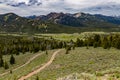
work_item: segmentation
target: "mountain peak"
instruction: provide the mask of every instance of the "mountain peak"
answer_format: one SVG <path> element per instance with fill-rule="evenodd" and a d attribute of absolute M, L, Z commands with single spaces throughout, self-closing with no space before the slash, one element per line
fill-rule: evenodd
<path fill-rule="evenodd" d="M 83 13 L 75 13 L 74 16 L 76 18 L 80 17 L 82 14 Z"/>
<path fill-rule="evenodd" d="M 55 31 L 57 27 L 59 29 L 60 29 L 64 27 L 65 25 L 66 27 L 65 29 L 67 30 L 66 28 L 68 28 L 68 30 L 71 26 L 74 27 L 77 27 L 76 30 L 78 27 L 82 29 L 84 27 L 88 30 L 92 28 L 92 29 L 96 30 L 98 28 L 105 29 L 114 28 L 112 27 L 117 27 L 119 24 L 120 26 L 120 18 L 106 16 L 100 15 L 94 15 L 83 13 L 77 13 L 73 14 L 69 13 L 59 13 L 53 12 L 47 15 L 39 16 L 35 16 L 35 15 L 29 19 L 28 18 L 30 17 L 26 18 L 18 16 L 17 15 L 13 13 L 9 13 L 0 15 L 0 28 L 2 28 L 8 31 L 18 31 L 22 29 L 26 31 L 27 31 L 27 30 L 31 32 L 33 30 L 39 31 L 38 32 L 42 30 L 44 31 L 43 27 L 43 23 L 48 25 L 49 29 L 48 31 L 53 30 L 51 31 Z M 116 28 L 115 29 L 117 32 L 119 29 L 117 31 Z M 70 30 L 75 29 L 73 28 Z M 31 19 L 32 18 L 34 19 Z M 55 28 L 52 28 L 53 27 Z"/>
<path fill-rule="evenodd" d="M 94 24 L 98 25 L 95 23 L 102 23 L 100 24 L 107 23 L 120 24 L 119 20 L 120 22 L 120 19 L 118 18 L 108 16 L 100 15 L 101 16 L 97 15 L 93 15 L 88 13 L 83 13 L 81 12 L 72 14 L 70 13 L 60 13 L 52 12 L 46 15 L 38 16 L 34 17 L 34 19 L 45 21 L 49 21 L 53 22 L 57 24 L 61 24 L 71 26 L 77 26 L 75 27 L 83 26 L 87 26 L 89 25 L 85 25 L 90 22 L 91 25 L 92 23 L 92 26 L 96 26 Z"/>
<path fill-rule="evenodd" d="M 14 16 L 18 17 L 18 15 L 14 13 L 7 13 L 2 15 L 9 16 Z"/>
<path fill-rule="evenodd" d="M 60 16 L 64 15 L 65 14 L 61 12 L 61 13 L 52 12 L 47 15 L 46 16 L 50 19 L 54 19 Z"/>

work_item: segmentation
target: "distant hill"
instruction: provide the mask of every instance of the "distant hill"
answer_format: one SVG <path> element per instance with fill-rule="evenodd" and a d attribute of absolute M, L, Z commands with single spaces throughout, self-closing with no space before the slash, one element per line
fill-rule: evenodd
<path fill-rule="evenodd" d="M 120 19 L 116 17 L 112 17 L 100 15 L 94 15 L 82 13 L 77 13 L 73 14 L 67 13 L 55 13 L 53 12 L 47 15 L 34 16 L 24 17 L 19 16 L 13 13 L 1 14 L 0 17 L 0 32 L 12 32 L 29 33 L 78 33 L 86 31 L 120 31 L 120 27 L 118 27 L 120 23 Z"/>
<path fill-rule="evenodd" d="M 23 31 L 28 31 L 28 26 L 30 30 L 30 27 L 32 27 L 32 24 L 37 25 L 38 22 L 33 20 L 21 17 L 13 13 L 8 13 L 6 14 L 0 15 L 0 31 L 11 32 L 16 32 L 21 31 L 25 32 Z"/>

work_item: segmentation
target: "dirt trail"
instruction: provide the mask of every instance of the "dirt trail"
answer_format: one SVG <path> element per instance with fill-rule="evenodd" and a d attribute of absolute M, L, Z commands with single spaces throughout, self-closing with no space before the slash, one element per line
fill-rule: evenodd
<path fill-rule="evenodd" d="M 14 71 L 18 70 L 18 69 L 23 67 L 30 63 L 32 61 L 39 56 L 40 56 L 44 53 L 40 53 L 36 55 L 31 58 L 24 64 L 14 69 L 11 70 Z M 3 76 L 9 73 L 10 73 L 10 71 L 6 71 L 8 72 L 5 72 L 1 74 L 0 75 L 1 76 Z"/>
<path fill-rule="evenodd" d="M 54 52 L 50 60 L 41 67 L 41 66 L 37 69 L 24 76 L 21 77 L 17 80 L 24 80 L 38 73 L 44 69 L 52 63 L 55 58 L 55 57 L 57 54 L 58 53 L 62 50 L 57 50 L 59 51 Z"/>

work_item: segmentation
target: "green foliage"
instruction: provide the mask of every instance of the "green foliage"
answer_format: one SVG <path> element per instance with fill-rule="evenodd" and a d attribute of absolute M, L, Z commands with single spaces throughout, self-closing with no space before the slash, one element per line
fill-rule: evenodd
<path fill-rule="evenodd" d="M 10 72 L 11 75 L 13 73 L 11 69 Z"/>
<path fill-rule="evenodd" d="M 48 55 L 48 51 L 46 50 L 45 54 Z"/>
<path fill-rule="evenodd" d="M 67 48 L 65 54 L 69 54 L 69 50 Z"/>
<path fill-rule="evenodd" d="M 86 71 L 90 72 L 94 70 L 90 68 L 96 68 L 96 66 L 92 65 L 95 64 L 95 65 L 101 61 L 103 62 L 99 64 L 103 65 L 102 66 L 102 68 L 99 68 L 99 66 L 97 65 L 98 68 L 96 70 L 102 70 L 100 69 L 105 68 L 109 66 L 104 66 L 102 63 L 104 62 L 106 64 L 110 64 L 110 61 L 109 63 L 105 62 L 109 60 L 105 60 L 108 59 L 112 62 L 114 59 L 115 61 L 117 56 L 117 60 L 118 60 L 119 60 L 118 55 L 119 52 L 118 49 L 116 53 L 115 52 L 116 50 L 116 49 L 112 51 L 111 50 L 110 47 L 111 48 L 113 49 L 113 47 L 119 49 L 120 49 L 120 34 L 94 34 L 91 36 L 87 36 L 83 39 L 80 38 L 82 37 L 78 37 L 76 41 L 71 40 L 69 41 L 58 40 L 53 38 L 40 38 L 36 37 L 20 36 L 0 36 L 0 49 L 2 50 L 1 53 L 3 55 L 9 54 L 13 57 L 15 57 L 10 54 L 22 53 L 24 53 L 29 54 L 26 52 L 38 52 L 39 50 L 44 51 L 46 51 L 47 52 L 43 55 L 49 55 L 47 51 L 49 50 L 47 49 L 55 49 L 62 48 L 66 48 L 66 51 L 65 49 L 64 53 L 69 55 L 66 56 L 65 55 L 61 57 L 68 59 L 70 55 L 71 55 L 72 57 L 70 58 L 74 57 L 76 55 L 72 55 L 75 53 L 77 54 L 77 57 L 76 57 L 69 61 L 72 62 L 74 62 L 71 60 L 77 60 L 80 62 L 78 63 L 74 63 L 77 65 L 73 66 L 74 65 L 64 65 L 61 70 L 65 68 L 63 67 L 66 66 L 68 68 L 73 67 L 71 66 L 75 67 L 67 71 L 69 71 L 75 68 L 75 71 L 80 68 L 82 70 L 88 70 Z M 81 61 L 82 61 L 85 56 L 85 60 L 88 58 L 89 60 L 87 60 L 85 64 L 84 62 L 85 65 L 82 65 Z M 115 66 L 119 63 L 116 64 L 116 63 L 112 65 Z M 59 69 L 59 66 L 63 65 L 62 63 L 58 66 Z M 76 47 L 75 50 L 71 48 Z M 99 48 L 99 47 L 103 47 L 104 49 Z M 83 66 L 81 67 L 76 68 L 78 66 Z M 89 67 L 90 64 L 93 67 Z M 77 47 L 82 47 L 78 49 Z M 54 65 L 51 70 L 50 68 L 51 71 L 53 69 Z M 71 45 L 71 44 L 75 44 L 76 45 Z M 115 53 L 116 54 L 113 54 L 111 52 Z M 106 49 L 110 49 L 108 50 L 104 50 Z M 72 51 L 76 51 L 76 52 L 72 52 Z M 81 48 L 84 47 L 87 47 L 85 48 Z M 87 52 L 92 51 L 89 53 Z M 76 58 L 79 57 L 80 59 Z M 94 60 L 92 61 L 88 61 L 91 60 Z M 65 63 L 68 64 L 69 62 Z M 90 48 L 93 47 L 95 48 Z M 107 51 L 109 51 L 110 50 L 110 52 Z M 87 57 L 86 59 L 86 55 Z M 61 61 L 63 62 L 65 61 Z M 87 68 L 88 66 L 89 68 Z M 97 51 L 94 51 L 95 50 Z M 70 54 L 69 53 L 72 53 Z M 80 54 L 82 55 L 79 55 Z M 113 57 L 114 56 L 116 57 Z M 10 66 L 11 68 L 11 65 Z"/>
<path fill-rule="evenodd" d="M 7 62 L 5 60 L 4 65 L 4 69 L 9 69 L 9 66 Z"/>
<path fill-rule="evenodd" d="M 2 55 L 9 54 L 14 54 L 19 55 L 21 53 L 25 54 L 27 52 L 31 52 L 35 53 L 41 50 L 42 51 L 48 50 L 52 49 L 63 48 L 66 46 L 66 42 L 53 39 L 47 39 L 34 37 L 32 38 L 28 36 L 0 36 L 0 47 L 2 51 L 1 52 Z"/>
<path fill-rule="evenodd" d="M 86 44 L 83 46 L 93 46 L 95 48 L 99 47 L 103 47 L 105 49 L 110 49 L 112 47 L 119 49 L 120 49 L 120 34 L 108 34 L 110 35 L 106 34 L 93 34 L 93 36 L 87 37 L 83 42 L 83 44 Z M 78 44 L 78 40 L 77 39 L 76 44 Z M 79 42 L 80 42 L 80 41 L 79 40 Z"/>
<path fill-rule="evenodd" d="M 15 65 L 12 65 L 12 66 L 15 66 L 16 65 L 16 69 L 18 67 L 25 63 L 23 63 L 21 64 L 19 63 L 19 66 L 17 64 L 18 64 L 18 62 L 21 62 L 22 61 L 22 62 L 27 62 L 29 59 L 39 54 L 42 54 L 34 59 L 33 61 L 31 61 L 29 64 L 23 67 L 20 68 L 19 69 L 15 70 L 13 72 L 12 74 L 9 74 L 9 73 L 7 75 L 4 75 L 4 76 L 0 77 L 0 80 L 7 80 L 8 78 L 9 80 L 14 80 L 15 79 L 15 80 L 18 80 L 19 77 L 28 74 L 28 72 L 30 72 L 33 71 L 33 67 L 34 69 L 38 68 L 39 66 L 42 66 L 44 63 L 48 62 L 55 51 L 57 50 L 48 50 L 48 51 L 50 54 L 46 55 L 44 50 L 44 52 L 39 52 L 40 53 L 32 54 L 32 53 L 21 54 L 18 56 L 15 55 L 16 56 L 16 60 L 17 60 L 17 57 L 19 58 L 19 56 L 21 56 L 21 59 L 19 59 Z M 22 58 L 25 59 L 26 61 L 23 61 L 21 60 Z M 12 68 L 10 64 L 10 71 Z M 33 79 L 32 80 L 35 80 L 36 79 L 36 77 Z M 39 76 L 39 80 L 41 80 Z M 28 58 L 27 61 L 26 58 Z M 31 57 L 29 55 L 31 55 Z M 23 73 L 21 74 L 21 72 Z M 14 67 L 13 68 L 14 69 Z M 21 55 L 22 55 L 22 56 Z M 28 57 L 29 56 L 29 57 Z M 29 57 L 30 57 L 30 58 Z M 37 76 L 37 75 L 36 75 Z"/>
<path fill-rule="evenodd" d="M 77 37 L 76 46 L 78 47 L 82 47 L 84 45 L 83 40 L 81 40 L 78 38 Z"/>
<path fill-rule="evenodd" d="M 94 48 L 97 48 L 98 47 L 98 43 L 96 41 L 93 45 Z"/>
<path fill-rule="evenodd" d="M 116 48 L 119 49 L 120 49 L 120 38 L 118 38 L 115 43 L 114 43 Z"/>
<path fill-rule="evenodd" d="M 10 63 L 11 65 L 15 64 L 15 59 L 13 55 L 11 55 L 10 59 Z"/>
<path fill-rule="evenodd" d="M 0 57 L 0 67 L 3 67 L 4 66 L 4 62 L 2 57 Z"/>
<path fill-rule="evenodd" d="M 8 15 L 4 17 L 4 21 L 7 21 L 9 17 L 9 15 Z"/>
<path fill-rule="evenodd" d="M 39 80 L 39 77 L 37 75 L 35 80 Z"/>
<path fill-rule="evenodd" d="M 71 51 L 71 46 L 67 46 L 66 49 L 66 50 L 65 54 L 69 54 L 70 49 Z"/>
<path fill-rule="evenodd" d="M 12 51 L 12 55 L 13 54 L 19 55 L 19 52 L 17 50 L 13 49 Z"/>
<path fill-rule="evenodd" d="M 2 62 L 4 62 L 2 57 L 1 55 L 0 62 L 0 63 L 4 65 L 2 66 L 6 69 L 8 68 L 4 66 L 6 65 L 9 69 L 9 65 L 6 62 L 7 61 L 11 62 L 10 63 L 10 64 L 14 64 L 15 62 L 14 58 L 15 59 L 17 54 L 20 53 L 27 53 L 23 55 L 29 54 L 26 52 L 32 52 L 34 53 L 40 51 L 45 51 L 47 52 L 43 55 L 49 55 L 47 51 L 50 49 L 66 48 L 67 49 L 63 52 L 66 54 L 72 53 L 70 55 L 74 53 L 70 52 L 75 50 L 72 48 L 76 47 L 75 51 L 77 52 L 74 52 L 78 55 L 81 54 L 82 50 L 80 48 L 80 51 L 77 47 L 87 47 L 83 49 L 84 54 L 80 55 L 79 57 L 81 56 L 85 57 L 85 56 L 89 55 L 87 54 L 92 48 L 90 47 L 94 47 L 96 51 L 97 52 L 92 51 L 89 56 L 91 60 L 95 58 L 95 60 L 93 61 L 86 61 L 85 65 L 82 67 L 78 67 L 84 70 L 86 70 L 86 68 L 88 72 L 92 70 L 89 68 L 88 70 L 85 66 L 88 65 L 92 65 L 96 62 L 105 61 L 106 64 L 106 59 L 110 58 L 114 58 L 109 60 L 112 60 L 110 61 L 116 60 L 117 55 L 114 54 L 115 57 L 112 56 L 114 55 L 106 55 L 105 54 L 110 54 L 112 53 L 106 51 L 112 50 L 110 48 L 114 49 L 113 48 L 113 47 L 119 49 L 120 49 L 120 34 L 92 34 L 92 36 L 87 36 L 83 39 L 80 38 L 82 37 L 78 37 L 76 41 L 74 41 L 71 39 L 68 41 L 59 40 L 52 38 L 45 38 L 26 36 L 0 36 L 0 50 L 1 48 L 0 54 L 3 55 L 7 55 L 7 54 L 11 55 L 11 60 L 6 60 L 5 63 Z M 97 54 L 99 50 L 98 51 L 99 47 L 103 47 L 104 49 L 100 49 L 101 52 L 104 51 L 104 54 L 101 55 Z M 100 65 L 105 66 L 102 68 L 106 68 L 107 67 L 102 64 Z M 64 65 L 67 66 L 68 68 L 73 65 L 69 65 L 71 66 Z M 75 60 L 78 56 L 73 59 Z M 10 65 L 10 67 L 13 66 L 15 65 Z M 108 50 L 104 50 L 106 49 L 110 49 Z M 81 58 L 81 60 L 78 61 L 80 61 L 82 60 L 82 57 Z M 76 53 L 81 52 L 78 54 Z M 70 57 L 65 56 L 68 58 Z M 118 64 L 113 64 L 115 65 L 119 64 L 117 63 Z M 78 51 L 76 51 L 77 48 Z M 78 65 L 80 66 L 78 62 Z M 94 55 L 95 57 L 92 56 Z M 104 55 L 105 55 L 106 56 L 102 56 Z M 118 57 L 117 60 L 119 59 Z M 14 54 L 12 55 L 10 54 Z M 16 55 L 14 55 L 15 53 Z M 13 57 L 15 56 L 15 58 Z M 92 67 L 94 67 L 93 65 Z M 97 70 L 99 70 L 98 68 Z M 118 52 L 119 54 L 119 51 Z M 109 58 L 106 58 L 107 57 Z"/>

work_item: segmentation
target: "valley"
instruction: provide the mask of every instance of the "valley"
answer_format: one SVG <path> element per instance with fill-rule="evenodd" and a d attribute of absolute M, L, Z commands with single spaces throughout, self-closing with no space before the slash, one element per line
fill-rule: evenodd
<path fill-rule="evenodd" d="M 83 32 L 85 33 L 77 34 L 39 34 L 31 35 L 34 37 L 28 36 L 30 35 L 6 34 L 2 34 L 0 35 L 2 44 L 6 44 L 3 42 L 9 43 L 9 45 L 4 45 L 4 48 L 6 47 L 6 49 L 0 49 L 2 50 L 1 55 L 2 53 L 1 59 L 8 64 L 9 68 L 3 68 L 6 66 L 0 67 L 0 80 L 25 80 L 23 79 L 30 80 L 62 80 L 66 79 L 73 80 L 74 78 L 81 79 L 86 80 L 84 79 L 91 80 L 103 80 L 104 78 L 107 80 L 112 79 L 119 80 L 119 75 L 120 63 L 119 65 L 120 58 L 119 60 L 120 53 L 119 48 L 120 50 L 119 41 L 119 35 L 120 33 L 114 32 L 109 33 L 105 32 Z M 15 59 L 15 64 L 10 65 L 9 61 L 12 54 L 13 55 Z M 42 42 L 40 41 L 44 42 L 45 39 L 45 41 L 44 46 Z M 4 39 L 8 39 L 5 42 Z M 14 43 L 14 46 L 10 45 Z M 17 48 L 18 50 L 14 52 Z M 116 42 L 113 40 L 117 40 Z M 107 42 L 112 41 L 109 43 Z M 95 42 L 97 41 L 98 43 Z M 23 44 L 18 44 L 21 43 Z M 40 46 L 37 45 L 39 44 Z M 12 47 L 7 47 L 10 46 Z"/>
<path fill-rule="evenodd" d="M 120 0 L 0 0 L 0 80 L 120 80 Z"/>

